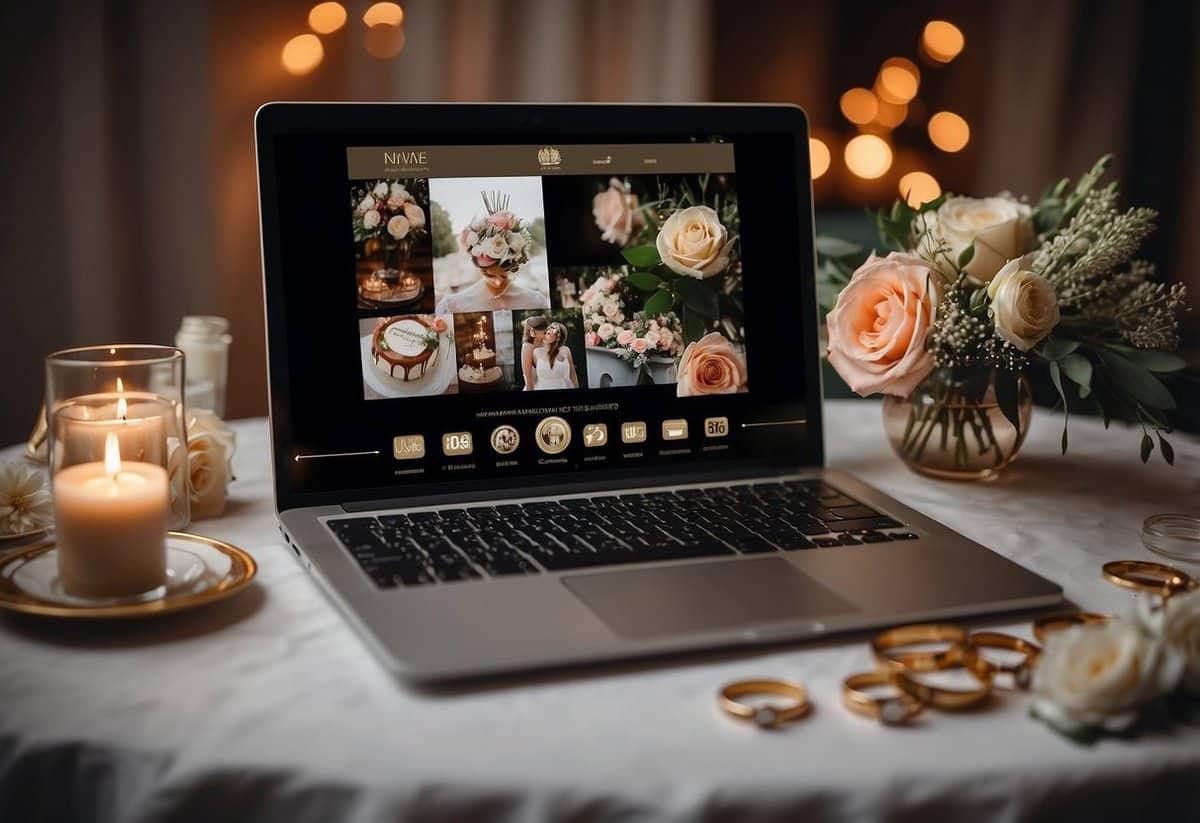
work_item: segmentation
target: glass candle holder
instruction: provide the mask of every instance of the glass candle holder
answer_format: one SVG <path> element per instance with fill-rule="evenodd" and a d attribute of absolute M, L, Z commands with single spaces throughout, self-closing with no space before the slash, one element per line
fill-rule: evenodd
<path fill-rule="evenodd" d="M 181 350 L 169 346 L 126 344 L 77 348 L 55 352 L 46 358 L 46 406 L 51 477 L 71 466 L 105 461 L 109 433 L 115 435 L 121 461 L 155 464 L 167 472 L 169 493 L 168 527 L 174 530 L 185 528 L 190 521 L 184 393 L 185 387 L 185 357 Z"/>

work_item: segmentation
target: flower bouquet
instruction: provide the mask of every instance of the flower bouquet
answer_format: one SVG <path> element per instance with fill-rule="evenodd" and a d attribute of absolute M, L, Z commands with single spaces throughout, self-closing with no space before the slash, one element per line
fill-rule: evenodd
<path fill-rule="evenodd" d="M 673 364 L 681 352 L 683 339 L 679 320 L 675 313 L 651 314 L 643 310 L 627 316 L 624 292 L 627 287 L 627 272 L 618 269 L 602 274 L 582 292 L 580 299 L 585 343 L 588 347 L 608 349 L 637 370 L 645 368 L 648 362 L 667 361 Z"/>
<path fill-rule="evenodd" d="M 532 236 L 525 221 L 508 210 L 509 197 L 499 192 L 481 193 L 487 214 L 475 220 L 462 230 L 459 241 L 470 256 L 472 263 L 488 276 L 509 281 L 522 265 L 528 262 L 532 241 Z"/>
<path fill-rule="evenodd" d="M 360 286 L 361 297 L 380 303 L 409 303 L 421 295 L 420 280 L 406 271 L 415 243 L 428 234 L 426 214 L 409 187 L 420 187 L 423 200 L 426 181 L 416 180 L 406 182 L 398 180 L 380 180 L 351 189 L 353 238 L 367 260 L 378 261 L 379 267 Z"/>
<path fill-rule="evenodd" d="M 1178 316 L 1185 308 L 1185 286 L 1155 282 L 1153 265 L 1134 258 L 1143 239 L 1153 230 L 1156 212 L 1146 208 L 1119 209 L 1117 184 L 1100 185 L 1111 159 L 1105 156 L 1073 185 L 1066 178 L 1049 186 L 1035 204 L 1005 194 L 980 199 L 945 195 L 914 209 L 902 201 L 871 215 L 882 241 L 893 249 L 885 258 L 872 254 L 860 266 L 861 249 L 835 238 L 817 238 L 822 287 L 837 294 L 827 318 L 829 361 L 854 392 L 885 394 L 885 423 L 891 444 L 910 467 L 931 475 L 961 478 L 989 478 L 1015 457 L 1027 430 L 1032 402 L 1027 373 L 1044 370 L 1057 392 L 1065 414 L 1061 448 L 1066 452 L 1068 409 L 1092 406 L 1109 422 L 1114 417 L 1142 426 L 1142 461 L 1158 446 L 1166 462 L 1173 463 L 1167 413 L 1176 408 L 1174 381 L 1194 379 L 1182 373 L 1187 363 L 1173 352 L 1179 345 Z"/>

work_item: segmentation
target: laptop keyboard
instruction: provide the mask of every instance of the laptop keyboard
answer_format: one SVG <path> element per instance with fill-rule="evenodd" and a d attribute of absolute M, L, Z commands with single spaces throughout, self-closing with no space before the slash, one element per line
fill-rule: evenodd
<path fill-rule="evenodd" d="M 326 524 L 379 587 L 411 586 L 620 564 L 739 554 L 755 554 L 914 539 L 918 538 L 901 523 L 857 501 L 823 480 L 800 480 L 781 483 L 767 483 L 501 505 L 454 508 L 407 514 L 343 517 L 327 520 Z"/>

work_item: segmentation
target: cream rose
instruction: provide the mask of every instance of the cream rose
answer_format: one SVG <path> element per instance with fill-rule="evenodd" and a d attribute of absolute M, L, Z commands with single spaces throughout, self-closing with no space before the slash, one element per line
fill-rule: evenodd
<path fill-rule="evenodd" d="M 633 331 L 627 329 L 623 329 L 617 333 L 616 342 L 621 346 L 626 346 L 630 345 L 636 336 Z"/>
<path fill-rule="evenodd" d="M 394 199 L 401 203 L 412 200 L 412 196 L 403 185 L 397 182 L 393 182 L 390 186 L 390 191 L 389 198 Z"/>
<path fill-rule="evenodd" d="M 385 181 L 379 181 L 374 188 L 373 192 L 376 197 L 385 198 L 389 195 L 389 184 Z"/>
<path fill-rule="evenodd" d="M 939 255 L 936 266 L 947 276 L 955 276 L 952 260 L 955 264 L 961 251 L 974 243 L 974 255 L 965 268 L 967 274 L 979 281 L 989 281 L 1008 261 L 1022 256 L 1031 244 L 1034 234 L 1030 207 L 1008 196 L 1001 195 L 987 198 L 953 197 L 948 199 L 935 211 L 926 213 L 923 218 L 925 233 L 921 239 L 921 246 L 931 249 L 935 247 L 939 238 L 949 246 L 950 261 Z M 917 228 L 923 227 L 918 219 Z"/>
<path fill-rule="evenodd" d="M 409 201 L 405 203 L 403 207 L 404 214 L 412 228 L 418 228 L 424 226 L 426 222 L 426 218 L 424 210 L 414 202 Z"/>
<path fill-rule="evenodd" d="M 827 317 L 829 361 L 850 388 L 862 396 L 880 392 L 903 397 L 909 395 L 933 369 L 933 360 L 925 345 L 928 332 L 935 317 L 939 298 L 937 287 L 940 279 L 927 262 L 915 257 L 894 252 L 883 258 L 872 255 L 853 275 L 850 282 L 839 295 L 835 306 Z"/>
<path fill-rule="evenodd" d="M 606 341 L 612 337 L 615 332 L 615 327 L 610 323 L 601 323 L 596 330 L 599 339 Z"/>
<path fill-rule="evenodd" d="M 1053 287 L 1047 279 L 1030 271 L 1020 269 L 1020 260 L 1010 260 L 997 272 L 988 285 L 987 292 L 990 302 L 990 311 L 997 335 L 1023 351 L 1028 351 L 1051 332 L 1060 320 L 1060 312 Z"/>
<path fill-rule="evenodd" d="M 387 222 L 387 231 L 395 240 L 402 240 L 407 236 L 410 229 L 410 225 L 407 218 L 400 215 L 395 215 Z"/>
<path fill-rule="evenodd" d="M 368 193 L 358 205 L 357 209 L 360 214 L 364 214 L 376 207 L 376 200 Z"/>
<path fill-rule="evenodd" d="M 628 185 L 616 178 L 611 178 L 607 189 L 593 197 L 593 215 L 596 225 L 601 231 L 601 240 L 623 246 L 627 244 L 632 233 L 644 225 L 644 221 L 638 209 L 639 203 L 637 196 L 630 192 Z"/>
<path fill-rule="evenodd" d="M 510 248 L 504 237 L 500 235 L 495 235 L 484 240 L 481 244 L 483 254 L 499 261 L 507 259 L 510 255 Z"/>
<path fill-rule="evenodd" d="M 1191 693 L 1200 696 L 1200 591 L 1177 594 L 1168 599 L 1164 607 L 1156 615 L 1160 622 L 1161 639 L 1182 657 L 1183 670 L 1181 684 Z"/>
<path fill-rule="evenodd" d="M 675 212 L 662 224 L 656 240 L 656 247 L 662 262 L 677 274 L 703 279 L 719 274 L 729 266 L 729 254 L 734 242 L 712 208 L 705 206 L 693 206 Z"/>
<path fill-rule="evenodd" d="M 379 212 L 375 208 L 363 214 L 363 226 L 367 229 L 372 229 L 379 225 L 381 218 Z"/>
<path fill-rule="evenodd" d="M 746 390 L 747 374 L 744 359 L 731 342 L 718 332 L 711 332 L 697 341 L 688 344 L 681 357 L 678 367 L 677 396 L 738 393 Z"/>
<path fill-rule="evenodd" d="M 1076 733 L 1093 727 L 1118 732 L 1134 723 L 1142 704 L 1175 688 L 1181 672 L 1181 658 L 1136 624 L 1115 619 L 1108 623 L 1079 625 L 1053 634 L 1047 641 L 1034 672 L 1032 710 L 1037 716 L 1066 733 Z"/>
<path fill-rule="evenodd" d="M 215 436 L 210 434 L 201 434 L 189 438 L 187 456 L 187 466 L 189 485 L 189 495 L 192 519 L 196 520 L 218 516 L 223 513 L 226 502 L 228 477 L 228 464 L 225 450 Z"/>

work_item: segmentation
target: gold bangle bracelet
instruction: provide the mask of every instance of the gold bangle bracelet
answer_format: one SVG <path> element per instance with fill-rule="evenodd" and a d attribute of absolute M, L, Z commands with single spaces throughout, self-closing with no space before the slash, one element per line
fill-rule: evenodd
<path fill-rule="evenodd" d="M 991 676 L 1000 673 L 1009 674 L 1018 688 L 1028 690 L 1031 684 L 1033 669 L 1041 652 L 1041 648 L 1035 644 L 1015 636 L 998 632 L 983 631 L 972 633 L 969 638 L 969 645 L 981 667 L 986 668 Z M 985 659 L 977 650 L 984 649 L 998 649 L 1017 652 L 1023 655 L 1023 659 L 1017 663 L 998 663 Z"/>
<path fill-rule="evenodd" d="M 965 690 L 933 686 L 914 679 L 909 671 L 902 669 L 895 670 L 897 686 L 914 698 L 935 708 L 946 711 L 960 711 L 973 708 L 988 700 L 992 693 L 992 676 L 976 655 L 969 653 L 964 655 L 961 662 L 940 669 L 964 668 L 978 681 L 979 687 L 975 689 Z"/>
<path fill-rule="evenodd" d="M 1034 621 L 1032 627 L 1033 634 L 1039 643 L 1045 644 L 1050 636 L 1055 633 L 1077 625 L 1106 623 L 1113 619 L 1113 616 L 1105 614 L 1080 612 L 1054 614 L 1039 618 Z"/>
<path fill-rule="evenodd" d="M 807 715 L 811 708 L 807 690 L 801 685 L 782 680 L 770 679 L 751 679 L 731 683 L 722 688 L 718 695 L 718 704 L 725 713 L 738 719 L 751 721 L 761 728 L 772 729 Z M 740 702 L 737 698 L 763 694 L 778 695 L 792 699 L 790 703 L 782 705 L 770 704 L 755 706 Z"/>
<path fill-rule="evenodd" d="M 932 671 L 961 664 L 967 641 L 967 632 L 961 627 L 950 624 L 913 624 L 889 629 L 875 636 L 870 645 L 877 661 L 886 666 L 900 666 L 912 671 Z M 895 651 L 900 647 L 924 643 L 949 643 L 948 649 L 936 651 Z"/>
<path fill-rule="evenodd" d="M 852 712 L 879 720 L 886 725 L 903 725 L 924 710 L 925 704 L 901 688 L 899 681 L 900 673 L 898 669 L 883 669 L 849 676 L 843 681 L 842 698 L 843 705 Z M 898 694 L 888 697 L 878 697 L 865 690 L 872 687 L 892 687 Z"/>
<path fill-rule="evenodd" d="M 1187 573 L 1169 565 L 1148 561 L 1122 560 L 1105 563 L 1102 569 L 1104 579 L 1120 587 L 1158 595 L 1166 599 L 1178 593 L 1196 588 L 1200 584 Z"/>

